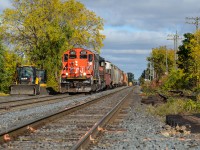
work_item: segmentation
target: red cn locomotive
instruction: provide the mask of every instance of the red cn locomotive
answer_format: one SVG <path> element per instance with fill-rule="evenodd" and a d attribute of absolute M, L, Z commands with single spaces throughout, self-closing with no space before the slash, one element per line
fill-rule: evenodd
<path fill-rule="evenodd" d="M 94 51 L 81 48 L 75 48 L 65 52 L 62 59 L 61 83 L 61 92 L 75 93 L 80 92 L 89 92 L 98 91 L 104 89 L 106 85 L 105 82 L 105 60 L 101 57 L 100 57 L 98 53 Z"/>

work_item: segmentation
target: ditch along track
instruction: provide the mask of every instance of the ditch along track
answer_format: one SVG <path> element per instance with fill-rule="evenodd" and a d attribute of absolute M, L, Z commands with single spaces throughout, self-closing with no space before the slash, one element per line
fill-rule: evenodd
<path fill-rule="evenodd" d="M 55 114 L 52 114 L 33 121 L 27 123 L 9 131 L 0 134 L 0 142 L 5 144 L 0 146 L 8 149 L 10 148 L 18 150 L 21 149 L 75 149 L 85 149 L 90 142 L 94 141 L 95 136 L 98 134 L 119 109 L 122 105 L 127 96 L 132 92 L 132 88 L 127 88 L 120 91 L 115 92 L 102 97 L 84 102 L 68 108 L 66 108 Z M 9 141 L 6 143 L 4 142 Z"/>
<path fill-rule="evenodd" d="M 187 130 L 191 131 L 191 133 L 193 133 L 198 134 L 198 138 L 200 138 L 200 114 L 181 115 L 181 114 L 179 115 L 167 115 L 166 118 L 166 123 L 169 125 L 174 127 L 179 126 L 184 126 L 188 129 Z"/>

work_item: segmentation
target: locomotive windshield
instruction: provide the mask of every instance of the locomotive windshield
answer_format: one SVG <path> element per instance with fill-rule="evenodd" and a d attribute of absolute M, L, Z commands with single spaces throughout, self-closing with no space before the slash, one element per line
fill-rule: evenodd
<path fill-rule="evenodd" d="M 87 59 L 87 55 L 80 55 L 80 59 Z"/>
<path fill-rule="evenodd" d="M 71 59 L 75 59 L 76 57 L 76 52 L 74 51 L 70 51 L 69 59 L 70 58 Z"/>
<path fill-rule="evenodd" d="M 87 59 L 87 52 L 85 51 L 81 51 L 80 54 L 80 59 Z"/>

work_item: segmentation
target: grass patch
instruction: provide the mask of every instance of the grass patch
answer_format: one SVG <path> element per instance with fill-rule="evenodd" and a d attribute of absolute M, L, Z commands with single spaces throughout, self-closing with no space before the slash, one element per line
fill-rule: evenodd
<path fill-rule="evenodd" d="M 151 114 L 156 115 L 161 117 L 165 117 L 166 115 L 173 114 L 187 114 L 196 113 L 200 113 L 200 102 L 196 102 L 191 100 L 191 99 L 172 98 L 170 98 L 167 103 L 162 104 L 158 106 L 147 106 L 147 109 Z"/>
<path fill-rule="evenodd" d="M 0 96 L 8 96 L 10 94 L 0 93 Z"/>

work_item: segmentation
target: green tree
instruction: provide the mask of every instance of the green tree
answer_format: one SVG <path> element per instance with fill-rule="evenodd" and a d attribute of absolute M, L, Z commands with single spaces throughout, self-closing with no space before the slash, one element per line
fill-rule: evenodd
<path fill-rule="evenodd" d="M 4 56 L 3 58 L 4 54 L 4 49 L 1 42 L 0 43 L 0 85 L 2 85 L 3 83 L 3 79 L 2 81 L 3 78 L 4 69 L 3 71 L 4 62 Z M 2 91 L 2 87 L 0 86 L 0 91 Z"/>
<path fill-rule="evenodd" d="M 170 72 L 172 70 L 174 62 L 174 50 L 168 49 L 167 50 L 166 46 L 161 46 L 157 48 L 153 48 L 150 56 L 148 58 L 147 56 L 147 61 L 149 61 L 149 65 L 150 63 L 152 67 L 153 66 L 155 72 L 156 80 L 159 81 L 159 80 L 162 76 L 168 72 Z"/>
<path fill-rule="evenodd" d="M 20 59 L 22 59 L 15 53 L 13 51 L 5 50 L 3 55 L 4 59 L 3 58 L 4 62 L 3 68 L 2 79 L 1 77 L 2 84 L 0 85 L 1 91 L 6 92 L 4 93 L 9 93 L 9 88 L 12 83 L 13 85 L 14 78 L 14 74 L 16 70 L 17 63 L 20 63 Z"/>
<path fill-rule="evenodd" d="M 128 77 L 128 83 L 131 82 L 133 83 L 134 79 L 134 74 L 130 72 L 127 73 Z"/>
<path fill-rule="evenodd" d="M 200 65 L 199 59 L 200 55 L 199 50 L 198 36 L 198 32 L 194 34 L 188 33 L 184 34 L 185 39 L 182 41 L 182 45 L 179 46 L 179 51 L 177 52 L 178 56 L 178 60 L 177 65 L 178 63 L 178 69 L 174 70 L 169 74 L 168 78 L 166 78 L 163 88 L 168 89 L 188 89 L 192 90 L 194 88 L 198 85 L 198 80 Z"/>
<path fill-rule="evenodd" d="M 17 63 L 21 62 L 20 61 L 20 57 L 12 51 L 8 51 L 5 47 L 1 41 L 0 46 L 0 91 L 5 93 L 9 93 L 9 88 L 12 83 L 13 83 L 14 79 L 13 79 L 15 71 L 16 71 L 16 67 Z"/>
<path fill-rule="evenodd" d="M 177 52 L 178 56 L 178 61 L 177 63 L 179 68 L 184 70 L 185 73 L 189 73 L 190 71 L 191 66 L 192 66 L 194 61 L 193 60 L 191 54 L 191 40 L 194 39 L 194 34 L 190 33 L 185 33 L 184 36 L 184 40 L 182 41 L 182 45 L 179 46 L 179 51 Z"/>
<path fill-rule="evenodd" d="M 194 37 L 191 41 L 189 45 L 191 49 L 190 58 L 191 56 L 192 61 L 190 69 L 190 73 L 192 77 L 193 80 L 196 81 L 196 87 L 199 88 L 200 80 L 200 58 L 199 60 L 200 56 L 200 50 L 199 52 L 200 46 L 200 30 L 198 30 L 195 34 L 194 32 Z"/>
<path fill-rule="evenodd" d="M 185 88 L 188 84 L 188 81 L 186 77 L 185 79 L 185 75 L 182 69 L 173 69 L 165 80 L 163 85 L 162 88 L 166 90 L 176 89 L 176 90 Z"/>
<path fill-rule="evenodd" d="M 39 67 L 47 70 L 48 76 L 48 82 L 49 86 L 56 86 L 57 81 L 59 81 L 61 65 L 60 63 L 63 52 L 74 47 L 84 47 L 91 48 L 99 52 L 101 47 L 103 46 L 103 42 L 102 42 L 105 37 L 100 31 L 103 30 L 103 19 L 96 16 L 94 12 L 87 10 L 83 4 L 74 0 L 63 1 L 59 0 L 13 0 L 13 7 L 5 10 L 2 16 L 2 25 L 4 33 L 4 37 L 11 43 L 14 45 L 16 50 L 24 53 L 26 57 L 30 62 L 31 64 L 35 64 Z"/>

